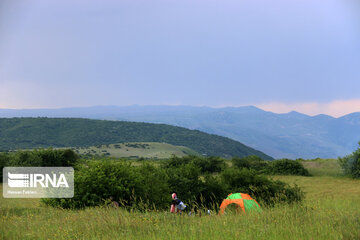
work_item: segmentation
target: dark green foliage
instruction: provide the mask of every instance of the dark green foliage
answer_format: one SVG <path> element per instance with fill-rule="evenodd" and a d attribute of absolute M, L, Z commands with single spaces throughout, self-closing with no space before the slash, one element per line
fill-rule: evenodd
<path fill-rule="evenodd" d="M 247 156 L 242 158 L 236 157 L 232 159 L 232 165 L 238 168 L 243 168 L 252 169 L 258 171 L 264 172 L 268 171 L 270 162 L 264 160 L 257 156 L 253 155 L 251 156 Z"/>
<path fill-rule="evenodd" d="M 310 175 L 307 169 L 304 168 L 300 160 L 293 160 L 285 159 L 270 161 L 266 161 L 262 159 L 257 156 L 246 156 L 248 157 L 238 158 L 236 157 L 232 159 L 232 163 L 234 167 L 241 169 L 245 168 L 246 169 L 250 169 L 255 171 L 258 173 L 270 174 L 281 175 L 295 175 L 308 176 Z"/>
<path fill-rule="evenodd" d="M 140 185 L 140 180 L 138 179 L 138 175 L 130 165 L 123 162 L 117 162 L 111 163 L 108 161 L 94 161 L 88 163 L 77 170 L 75 176 L 75 182 L 74 197 L 71 199 L 47 199 L 43 201 L 48 204 L 54 206 L 60 206 L 64 208 L 81 208 L 87 206 L 97 206 L 101 205 L 112 196 L 116 200 L 121 199 L 123 204 L 127 205 L 131 204 Z"/>
<path fill-rule="evenodd" d="M 138 202 L 147 204 L 151 208 L 155 207 L 157 208 L 164 209 L 169 207 L 169 194 L 170 190 L 169 183 L 169 178 L 165 170 L 158 168 L 144 162 L 141 166 L 136 168 L 139 173 L 138 180 L 141 186 L 138 190 L 138 195 L 139 193 L 140 198 Z"/>
<path fill-rule="evenodd" d="M 272 205 L 278 202 L 285 202 L 290 203 L 300 201 L 302 200 L 304 195 L 302 191 L 296 186 L 292 187 L 280 181 L 273 181 L 262 175 L 258 175 L 255 171 L 244 168 L 242 169 L 228 169 L 221 174 L 222 181 L 227 188 L 230 193 L 241 192 L 250 194 L 254 198 L 262 204 L 268 205 Z"/>
<path fill-rule="evenodd" d="M 112 197 L 117 201 L 119 201 L 122 206 L 126 207 L 142 209 L 165 208 L 169 206 L 170 189 L 169 189 L 167 176 L 164 171 L 147 164 L 137 167 L 132 166 L 128 163 L 123 161 L 89 161 L 88 163 L 77 170 L 75 176 L 75 196 L 71 199 L 44 199 L 43 201 L 48 205 L 65 208 L 81 208 L 91 206 L 99 206 L 105 204 Z"/>
<path fill-rule="evenodd" d="M 0 153 L 0 166 L 1 170 L 0 177 L 0 181 L 2 181 L 2 168 L 5 167 L 49 167 L 53 166 L 60 167 L 75 166 L 77 162 L 78 156 L 73 150 L 69 149 L 53 149 L 40 149 L 29 151 L 20 151 L 14 152 Z"/>
<path fill-rule="evenodd" d="M 73 150 L 69 149 L 53 149 L 40 149 L 29 151 L 19 151 L 11 153 L 7 153 L 8 157 L 7 166 L 18 167 L 16 166 L 27 167 L 43 167 L 56 166 L 61 167 L 74 166 L 78 158 L 77 154 Z"/>
<path fill-rule="evenodd" d="M 216 208 L 227 195 L 232 192 L 241 192 L 248 193 L 261 203 L 267 205 L 271 205 L 277 202 L 285 202 L 289 203 L 302 200 L 303 195 L 299 188 L 290 186 L 278 181 L 271 180 L 264 176 L 258 175 L 256 171 L 247 169 L 227 169 L 216 175 L 204 174 L 200 164 L 194 164 L 201 158 L 195 157 L 178 158 L 174 157 L 159 168 L 143 162 L 137 162 L 137 166 L 133 166 L 126 162 L 110 160 L 90 161 L 78 167 L 75 176 L 75 196 L 71 199 L 47 199 L 43 201 L 52 206 L 67 208 L 78 208 L 105 205 L 111 195 L 124 206 L 129 208 L 146 209 L 168 209 L 171 202 L 170 194 L 175 191 L 181 200 L 191 209 L 202 207 Z M 208 158 L 217 163 L 223 163 L 218 159 Z"/>
<path fill-rule="evenodd" d="M 133 143 L 125 143 L 126 148 L 127 147 L 138 148 L 147 149 L 149 148 L 149 144 Z"/>
<path fill-rule="evenodd" d="M 359 144 L 359 148 L 351 154 L 339 159 L 339 163 L 343 170 L 345 174 L 349 175 L 354 178 L 360 178 L 360 141 Z"/>
<path fill-rule="evenodd" d="M 222 182 L 220 177 L 208 174 L 207 175 L 203 176 L 202 189 L 198 192 L 197 202 L 201 205 L 214 209 L 219 207 L 223 199 L 230 193 L 229 191 L 229 187 Z"/>
<path fill-rule="evenodd" d="M 178 167 L 191 163 L 195 166 L 198 167 L 201 173 L 213 173 L 220 172 L 224 169 L 226 168 L 225 160 L 221 158 L 217 157 L 208 157 L 190 156 L 178 157 L 174 155 L 170 158 L 170 159 L 164 162 L 163 166 L 166 168 L 171 168 Z"/>
<path fill-rule="evenodd" d="M 202 173 L 213 173 L 220 172 L 226 168 L 225 160 L 219 157 L 208 157 L 204 158 L 198 157 L 194 159 L 194 164 L 200 168 Z"/>
<path fill-rule="evenodd" d="M 309 176 L 310 175 L 307 169 L 305 169 L 303 165 L 298 161 L 286 159 L 280 159 L 282 160 L 277 160 L 272 162 L 270 170 L 271 174 L 292 175 Z"/>
<path fill-rule="evenodd" d="M 186 146 L 196 151 L 201 154 L 205 154 L 209 156 L 219 156 L 229 158 L 235 156 L 257 155 L 265 159 L 272 159 L 263 153 L 228 138 L 189 129 L 162 124 L 155 124 L 135 122 L 110 121 L 68 118 L 15 118 L 7 119 L 2 118 L 0 121 L 0 149 L 7 150 L 11 150 L 31 148 L 56 147 L 79 147 L 103 145 L 115 143 L 136 142 L 163 142 L 179 146 Z"/>
<path fill-rule="evenodd" d="M 193 201 L 198 197 L 198 193 L 201 191 L 202 183 L 200 179 L 201 174 L 200 168 L 197 167 L 192 163 L 188 164 L 185 164 L 178 167 L 170 168 L 166 169 L 169 179 L 169 185 L 172 192 L 176 192 L 181 199 L 185 201 Z"/>
<path fill-rule="evenodd" d="M 10 160 L 10 155 L 7 153 L 0 153 L 0 182 L 4 181 L 3 180 L 3 168 L 10 165 L 8 165 L 8 164 Z"/>

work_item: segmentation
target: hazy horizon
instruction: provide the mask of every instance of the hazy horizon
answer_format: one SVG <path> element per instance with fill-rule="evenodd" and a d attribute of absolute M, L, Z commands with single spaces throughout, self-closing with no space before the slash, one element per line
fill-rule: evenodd
<path fill-rule="evenodd" d="M 360 98 L 358 92 L 360 84 L 360 5 L 357 0 L 339 1 L 335 0 L 303 1 L 274 0 L 238 1 L 233 0 L 215 1 L 194 0 L 174 1 L 157 0 L 151 1 L 138 0 L 78 1 L 22 1 L 2 0 L 0 7 L 0 108 L 24 109 L 29 108 L 63 108 L 77 106 L 83 107 L 101 105 L 187 105 L 216 107 L 253 105 L 265 110 L 280 113 L 295 111 L 310 115 L 325 114 L 336 117 L 360 111 Z"/>
<path fill-rule="evenodd" d="M 334 115 L 326 113 L 321 112 L 319 113 L 314 113 L 312 114 L 308 112 L 308 113 L 300 110 L 292 109 L 286 110 L 291 106 L 286 106 L 279 104 L 279 106 L 278 110 L 269 108 L 265 103 L 264 106 L 247 105 L 229 106 L 217 106 L 195 105 L 149 105 L 133 104 L 131 105 L 101 105 L 79 106 L 59 107 L 51 108 L 47 107 L 39 108 L 0 108 L 0 110 L 56 110 L 66 109 L 87 108 L 92 108 L 99 107 L 97 108 L 106 107 L 133 107 L 137 106 L 142 107 L 197 107 L 201 108 L 201 107 L 217 109 L 228 108 L 254 107 L 255 107 L 264 111 L 267 111 L 279 114 L 284 114 L 292 112 L 296 112 L 310 116 L 315 116 L 323 114 L 337 118 L 353 113 L 360 112 L 360 111 L 347 112 L 341 115 Z M 306 103 L 304 106 L 306 110 Z M 312 104 L 308 105 L 312 106 Z"/>

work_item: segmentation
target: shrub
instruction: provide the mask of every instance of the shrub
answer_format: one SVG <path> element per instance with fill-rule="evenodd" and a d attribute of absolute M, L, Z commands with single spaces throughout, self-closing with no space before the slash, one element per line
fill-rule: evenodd
<path fill-rule="evenodd" d="M 137 162 L 137 166 L 133 166 L 129 163 L 124 161 L 113 161 L 107 160 L 97 161 L 93 160 L 79 166 L 75 175 L 75 194 L 73 199 L 45 199 L 44 202 L 52 206 L 67 208 L 81 208 L 91 206 L 100 206 L 106 203 L 111 195 L 116 200 L 122 203 L 123 206 L 130 208 L 136 208 L 140 210 L 147 209 L 168 209 L 171 200 L 169 195 L 173 192 L 176 192 L 181 200 L 191 209 L 201 206 L 214 207 L 219 205 L 224 198 L 231 192 L 241 192 L 248 193 L 263 204 L 271 205 L 277 202 L 287 202 L 289 203 L 302 200 L 303 194 L 299 188 L 290 186 L 279 181 L 273 181 L 264 176 L 260 175 L 254 170 L 233 168 L 224 170 L 219 174 L 215 175 L 208 173 L 202 175 L 202 168 L 196 165 L 192 158 L 185 158 L 186 164 L 174 161 L 182 158 L 175 158 L 160 167 L 156 167 L 147 163 Z"/>
<path fill-rule="evenodd" d="M 274 181 L 269 179 L 262 175 L 258 175 L 255 171 L 244 168 L 242 169 L 229 169 L 223 172 L 221 176 L 223 183 L 226 187 L 230 193 L 241 192 L 250 194 L 254 198 L 261 203 L 267 205 L 272 205 L 277 202 L 285 202 L 289 203 L 301 201 L 304 197 L 304 193 L 296 186 L 292 187 L 280 181 Z"/>
<path fill-rule="evenodd" d="M 165 168 L 176 168 L 181 166 L 182 165 L 188 164 L 193 160 L 194 156 L 189 156 L 179 157 L 175 155 L 172 155 L 168 160 L 164 161 L 162 167 Z"/>
<path fill-rule="evenodd" d="M 339 163 L 343 170 L 345 174 L 349 175 L 354 178 L 360 178 L 360 141 L 359 143 L 359 148 L 351 154 L 344 157 L 338 159 Z"/>
<path fill-rule="evenodd" d="M 155 167 L 147 163 L 145 163 L 135 169 L 138 171 L 138 179 L 141 187 L 138 190 L 137 194 L 140 198 L 138 202 L 138 206 L 141 203 L 146 203 L 147 205 L 143 207 L 145 207 L 153 209 L 154 208 L 164 209 L 169 207 L 169 197 L 171 191 L 169 185 L 169 178 L 165 171 L 165 170 Z"/>
<path fill-rule="evenodd" d="M 140 167 L 135 167 L 124 161 L 91 161 L 78 169 L 75 175 L 75 191 L 73 199 L 43 199 L 45 203 L 52 206 L 64 208 L 82 208 L 92 206 L 100 206 L 106 203 L 112 197 L 126 207 L 136 208 L 140 209 L 157 207 L 162 208 L 169 205 L 168 200 L 170 192 L 167 182 L 167 176 L 162 170 L 146 164 Z"/>
<path fill-rule="evenodd" d="M 21 151 L 5 153 L 0 153 L 0 182 L 2 182 L 2 167 L 45 167 L 56 166 L 60 167 L 75 166 L 78 160 L 78 156 L 73 150 L 69 149 L 53 149 L 41 149 L 29 151 Z"/>
<path fill-rule="evenodd" d="M 173 168 L 192 163 L 194 165 L 199 168 L 201 173 L 213 173 L 220 172 L 227 167 L 226 166 L 225 160 L 219 157 L 209 157 L 203 158 L 205 157 L 191 156 L 178 157 L 174 155 L 169 159 L 169 160 L 164 163 L 163 167 L 166 168 Z"/>
<path fill-rule="evenodd" d="M 202 183 L 200 177 L 201 172 L 200 168 L 196 166 L 192 163 L 186 164 L 171 168 L 166 169 L 167 174 L 169 179 L 168 181 L 171 192 L 176 192 L 181 199 L 188 202 L 193 201 L 197 198 L 202 189 Z"/>
<path fill-rule="evenodd" d="M 236 157 L 232 159 L 232 165 L 238 168 L 243 168 L 252 169 L 258 171 L 264 172 L 268 171 L 269 166 L 269 162 L 264 160 L 257 156 L 253 155 L 252 156 L 248 156 L 241 158 Z"/>
<path fill-rule="evenodd" d="M 203 177 L 202 186 L 202 188 L 198 195 L 197 202 L 201 205 L 205 206 L 209 208 L 214 209 L 218 208 L 224 198 L 230 193 L 228 187 L 222 183 L 220 176 L 216 176 L 208 174 Z"/>
<path fill-rule="evenodd" d="M 3 171 L 2 169 L 7 166 L 9 166 L 8 163 L 10 159 L 9 155 L 10 156 L 8 153 L 0 153 L 0 182 L 4 181 L 3 180 Z"/>
<path fill-rule="evenodd" d="M 201 170 L 202 173 L 213 173 L 220 172 L 226 168 L 225 160 L 219 157 L 210 157 L 204 158 L 198 157 L 194 157 L 193 161 L 196 167 L 197 165 Z"/>
<path fill-rule="evenodd" d="M 282 160 L 277 160 L 272 162 L 270 167 L 269 172 L 273 174 L 291 175 L 295 175 L 308 176 L 310 175 L 307 169 L 305 169 L 303 165 L 298 161 L 291 160 L 287 159 L 280 159 Z"/>
<path fill-rule="evenodd" d="M 78 160 L 78 156 L 73 150 L 69 149 L 53 149 L 41 149 L 29 151 L 18 151 L 14 153 L 9 153 L 9 161 L 7 162 L 8 166 L 20 167 L 39 167 L 56 166 L 61 167 L 74 166 Z"/>

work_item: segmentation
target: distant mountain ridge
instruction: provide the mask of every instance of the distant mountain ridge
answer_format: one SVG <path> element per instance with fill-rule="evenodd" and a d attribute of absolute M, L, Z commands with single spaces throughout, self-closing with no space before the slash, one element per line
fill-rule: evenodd
<path fill-rule="evenodd" d="M 85 147 L 117 143 L 136 142 L 151 142 L 166 143 L 174 145 L 187 147 L 203 155 L 212 156 L 219 156 L 229 158 L 236 156 L 242 157 L 250 155 L 256 155 L 264 159 L 271 160 L 273 158 L 255 149 L 248 147 L 237 141 L 224 137 L 195 130 L 163 124 L 142 123 L 136 122 L 114 121 L 71 118 L 0 118 L 0 150 L 10 150 L 36 148 L 51 147 Z"/>
<path fill-rule="evenodd" d="M 355 150 L 360 138 L 360 112 L 349 114 L 339 118 L 323 115 L 311 116 L 293 111 L 285 114 L 278 114 L 262 110 L 253 106 L 216 108 L 185 106 L 139 106 L 135 105 L 126 107 L 108 106 L 100 106 L 80 108 L 48 109 L 16 110 L 0 109 L 0 117 L 74 117 L 145 122 L 156 123 L 162 123 L 194 129 L 231 138 L 263 152 L 276 158 L 314 158 L 318 157 L 325 158 L 332 158 L 348 154 Z"/>

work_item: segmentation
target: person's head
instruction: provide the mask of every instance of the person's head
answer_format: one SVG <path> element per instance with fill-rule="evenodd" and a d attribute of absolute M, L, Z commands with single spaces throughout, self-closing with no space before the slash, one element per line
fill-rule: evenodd
<path fill-rule="evenodd" d="M 176 193 L 172 193 L 172 199 L 176 199 L 177 196 Z"/>
<path fill-rule="evenodd" d="M 112 196 L 111 195 L 109 199 L 112 201 L 114 200 L 114 197 Z"/>

